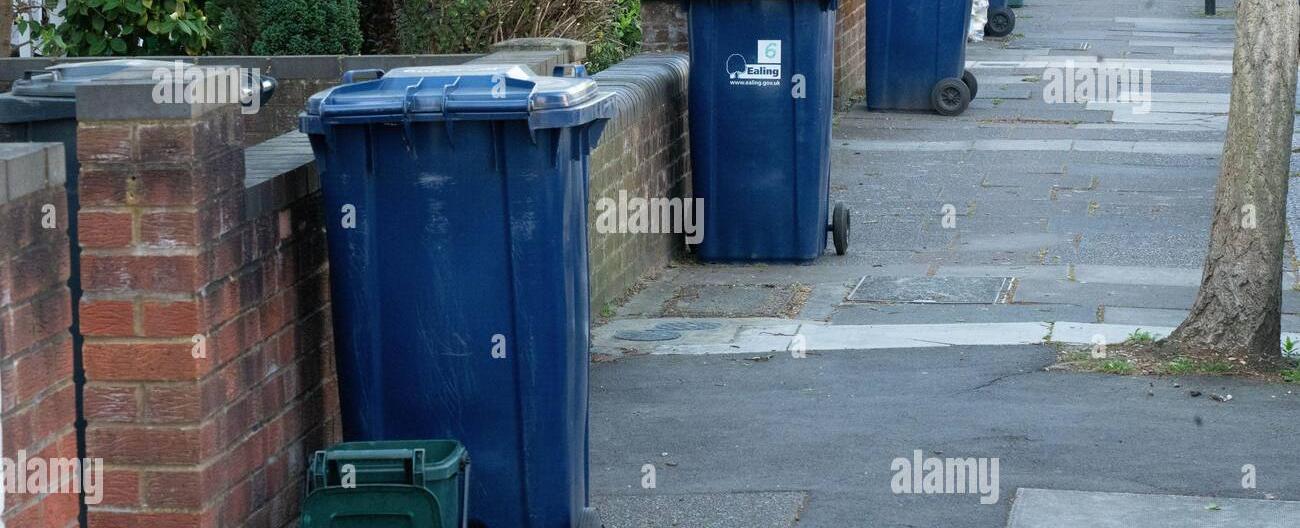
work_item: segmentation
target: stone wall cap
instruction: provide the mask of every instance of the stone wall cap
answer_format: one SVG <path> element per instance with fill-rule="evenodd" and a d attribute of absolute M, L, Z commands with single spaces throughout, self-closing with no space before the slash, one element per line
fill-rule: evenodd
<path fill-rule="evenodd" d="M 19 199 L 27 195 L 52 187 L 62 187 L 66 181 L 63 144 L 55 142 L 41 142 L 37 143 L 0 143 L 0 204 Z"/>
<path fill-rule="evenodd" d="M 506 51 L 565 51 L 568 56 L 567 61 L 574 62 L 583 62 L 587 57 L 587 44 L 582 41 L 572 39 L 553 37 L 528 37 L 524 38 L 515 38 L 493 44 L 490 48 L 493 52 Z"/>
<path fill-rule="evenodd" d="M 203 88 L 211 84 L 206 80 L 198 81 L 200 88 L 199 97 L 203 102 L 184 102 L 186 88 L 178 91 L 174 88 L 166 92 L 172 99 L 165 101 L 156 101 L 155 91 L 161 81 L 140 81 L 108 82 L 76 86 L 77 120 L 82 121 L 112 121 L 168 119 L 192 119 L 224 107 L 238 105 L 238 93 L 219 88 L 210 101 L 205 99 Z M 223 69 L 202 69 L 203 75 L 207 78 L 227 78 L 231 72 Z M 216 79 L 210 83 L 229 83 L 222 79 Z M 222 95 L 231 101 L 216 101 Z"/>

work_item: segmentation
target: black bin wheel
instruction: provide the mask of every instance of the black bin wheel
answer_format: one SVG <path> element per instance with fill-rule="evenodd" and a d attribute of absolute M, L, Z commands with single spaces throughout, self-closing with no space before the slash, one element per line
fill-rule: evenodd
<path fill-rule="evenodd" d="M 843 203 L 837 202 L 833 209 L 831 222 L 827 229 L 831 234 L 832 241 L 837 255 L 846 255 L 848 248 L 851 229 L 851 218 L 850 211 Z"/>
<path fill-rule="evenodd" d="M 970 70 L 964 70 L 961 79 L 967 86 L 969 90 L 971 100 L 976 99 L 979 87 L 977 78 Z"/>
<path fill-rule="evenodd" d="M 1015 13 L 1009 8 L 997 8 L 989 11 L 985 29 L 985 35 L 992 37 L 1004 37 L 1011 34 L 1014 30 L 1015 24 Z"/>
<path fill-rule="evenodd" d="M 579 528 L 603 528 L 603 522 L 601 521 L 599 513 L 593 508 L 587 506 L 582 513 L 579 522 Z"/>
<path fill-rule="evenodd" d="M 941 115 L 950 116 L 960 115 L 968 108 L 972 97 L 970 88 L 962 80 L 955 78 L 946 78 L 936 83 L 932 91 L 931 102 L 934 110 Z"/>

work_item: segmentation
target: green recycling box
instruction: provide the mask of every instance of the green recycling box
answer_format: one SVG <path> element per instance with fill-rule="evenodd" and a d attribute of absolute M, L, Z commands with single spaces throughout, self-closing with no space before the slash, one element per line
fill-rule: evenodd
<path fill-rule="evenodd" d="M 465 448 L 456 440 L 348 442 L 315 453 L 310 465 L 301 523 L 301 528 L 460 528 L 464 525 L 469 474 L 469 459 Z"/>

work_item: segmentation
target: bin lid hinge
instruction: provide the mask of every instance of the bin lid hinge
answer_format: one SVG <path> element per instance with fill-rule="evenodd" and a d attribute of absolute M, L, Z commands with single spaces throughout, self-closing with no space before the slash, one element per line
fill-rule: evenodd
<path fill-rule="evenodd" d="M 442 108 L 444 127 L 446 133 L 449 148 L 455 150 L 454 137 L 454 125 L 450 110 L 450 100 L 451 92 L 455 90 L 459 85 L 462 77 L 458 76 L 450 83 L 443 86 L 442 93 Z"/>
<path fill-rule="evenodd" d="M 415 96 L 425 79 L 421 78 L 415 84 L 406 87 L 403 103 L 403 142 L 408 154 L 414 158 L 418 158 L 418 155 L 414 149 L 412 144 L 413 128 L 410 114 L 415 102 Z"/>

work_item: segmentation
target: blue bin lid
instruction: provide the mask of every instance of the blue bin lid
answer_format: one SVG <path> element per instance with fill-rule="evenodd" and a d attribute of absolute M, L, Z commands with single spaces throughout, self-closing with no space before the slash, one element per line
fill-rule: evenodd
<path fill-rule="evenodd" d="M 407 67 L 391 70 L 377 79 L 340 85 L 313 95 L 308 100 L 306 113 L 308 117 L 319 117 L 322 122 L 332 124 L 408 121 L 492 120 L 529 120 L 531 128 L 554 128 L 580 125 L 594 120 L 612 117 L 612 107 L 609 103 L 610 94 L 599 94 L 595 80 L 585 77 L 554 77 L 537 75 L 525 66 L 492 64 L 488 65 L 467 64 L 450 66 Z"/>

